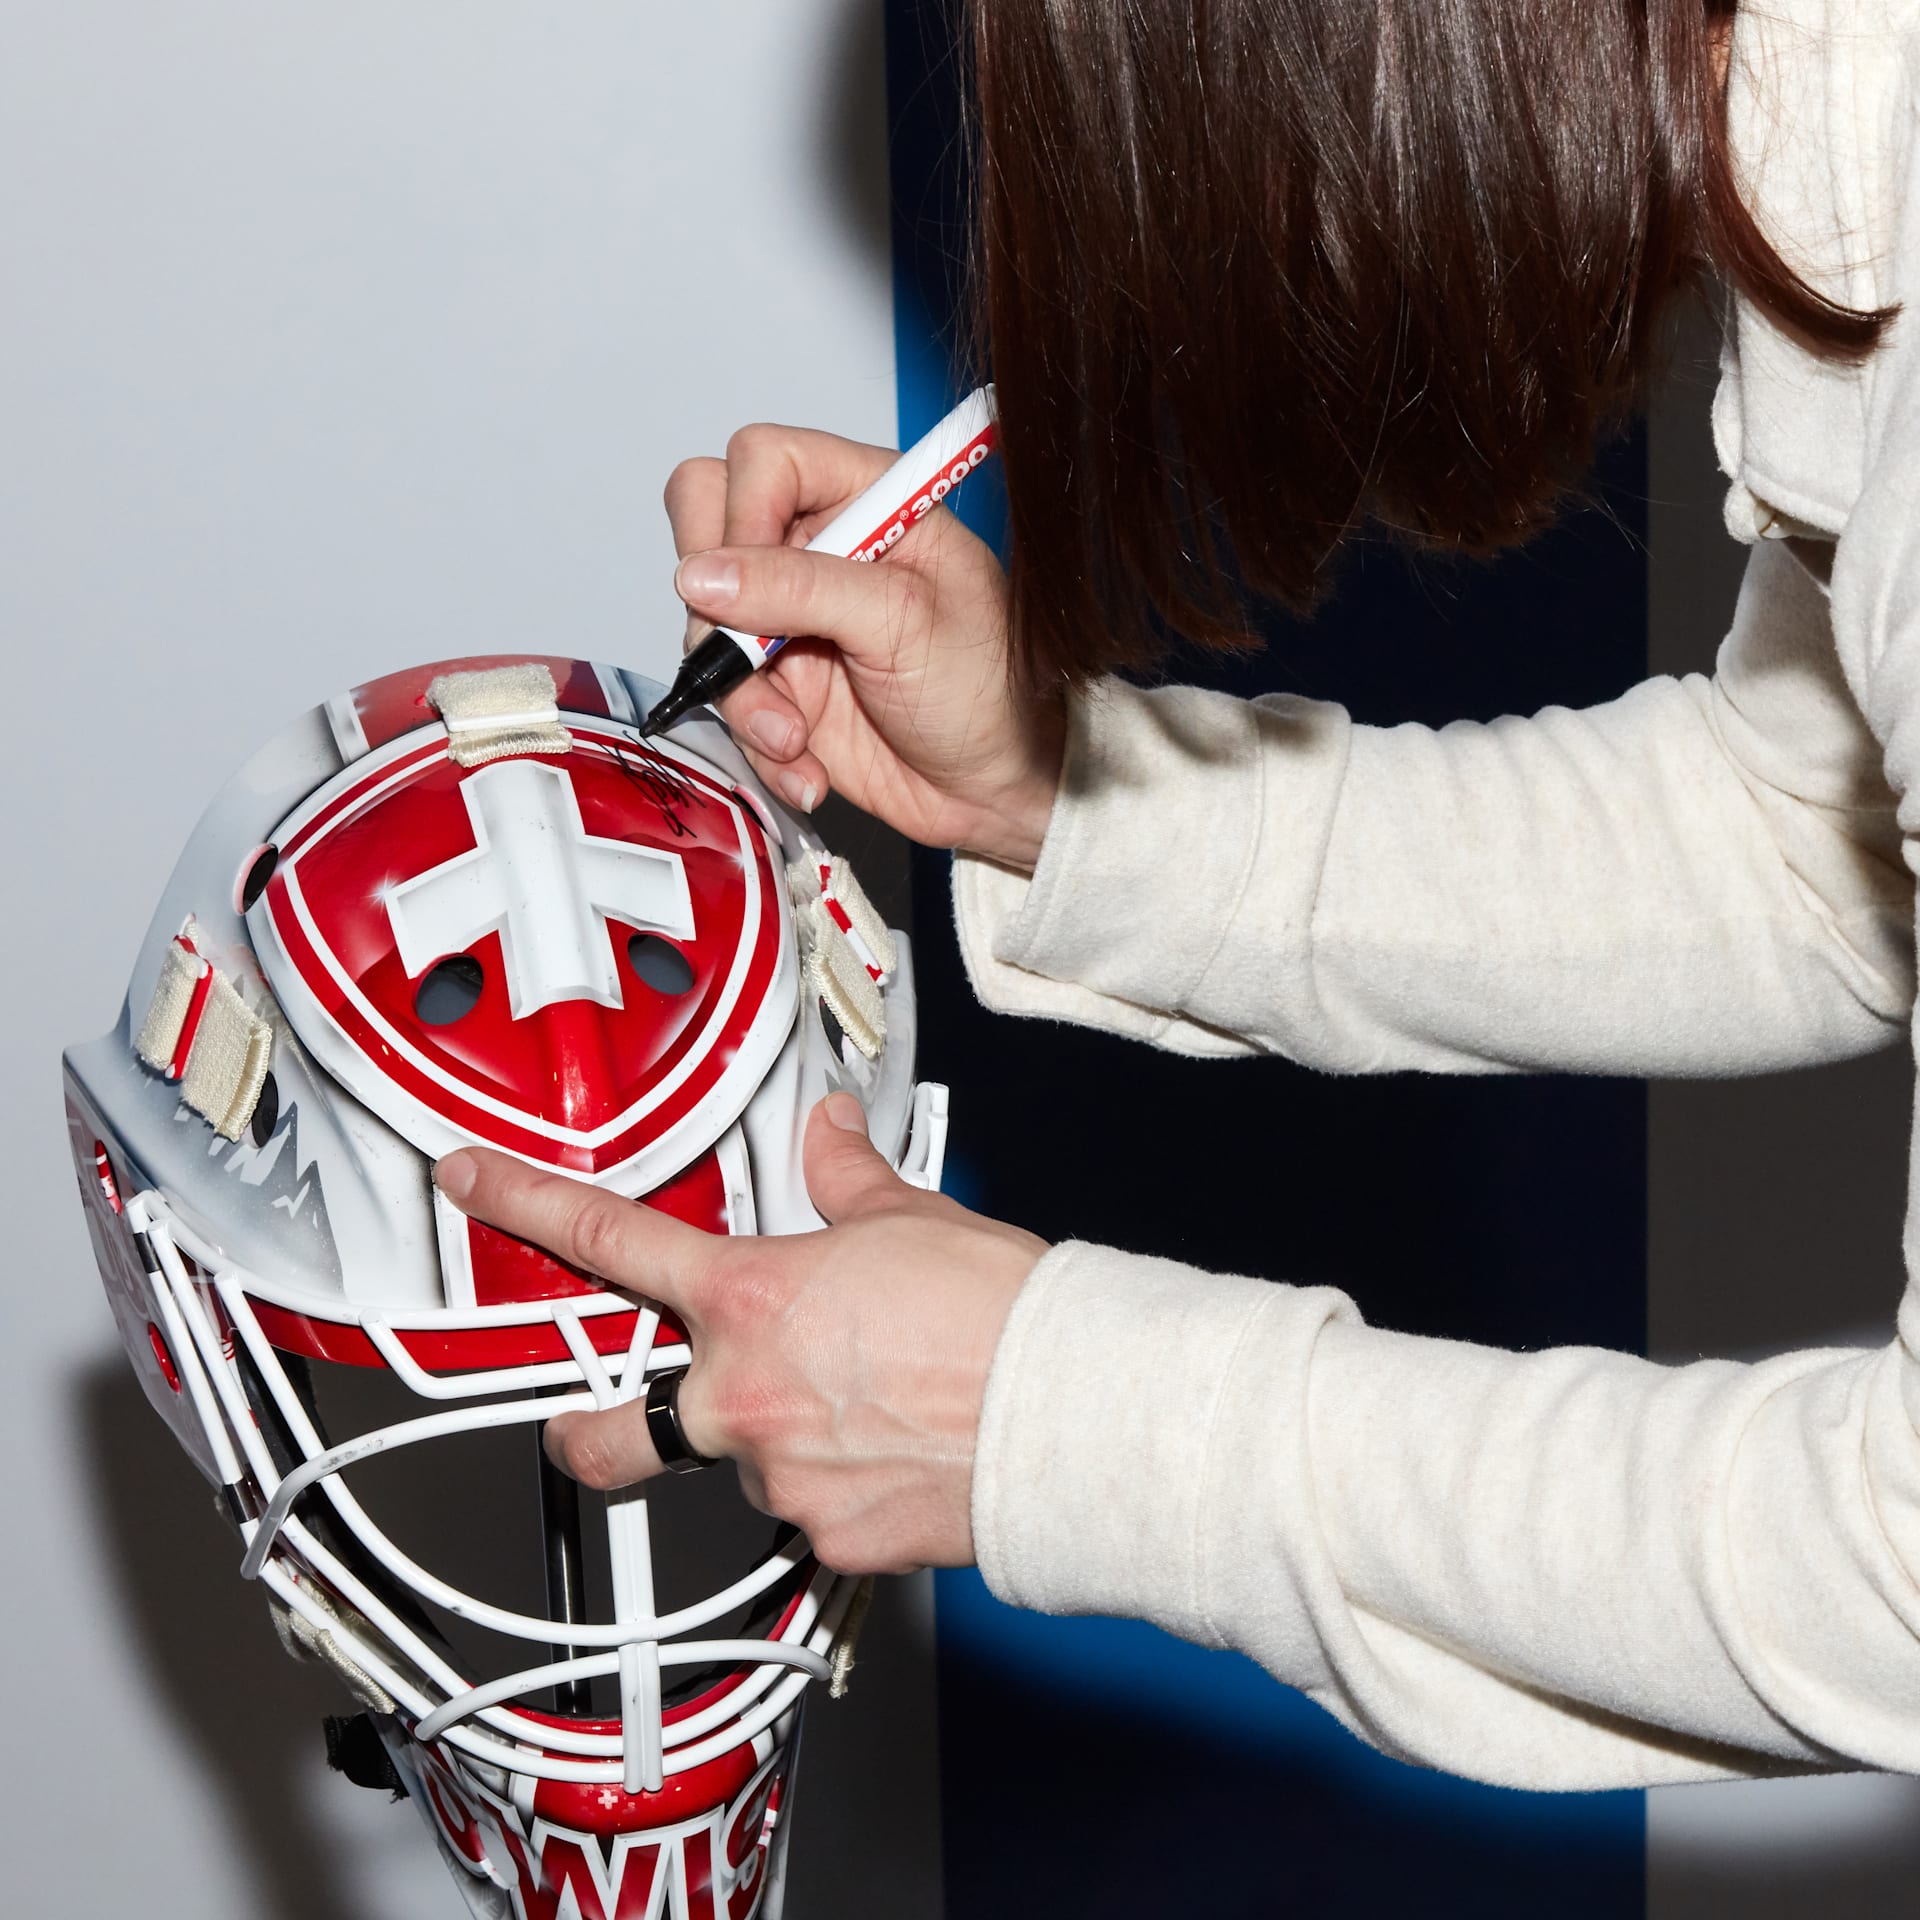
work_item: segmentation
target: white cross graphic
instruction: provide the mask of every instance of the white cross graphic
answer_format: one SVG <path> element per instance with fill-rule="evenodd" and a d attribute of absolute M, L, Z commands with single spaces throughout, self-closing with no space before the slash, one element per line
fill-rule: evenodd
<path fill-rule="evenodd" d="M 386 904 L 400 958 L 410 980 L 436 959 L 467 950 L 487 932 L 500 930 L 512 1018 L 517 1020 L 556 1002 L 583 999 L 618 1008 L 624 1004 L 615 950 L 605 928 L 608 919 L 690 940 L 695 929 L 684 862 L 672 852 L 587 834 L 571 778 L 564 769 L 533 759 L 495 762 L 469 775 L 461 787 L 476 842 L 473 850 L 391 889 Z"/>

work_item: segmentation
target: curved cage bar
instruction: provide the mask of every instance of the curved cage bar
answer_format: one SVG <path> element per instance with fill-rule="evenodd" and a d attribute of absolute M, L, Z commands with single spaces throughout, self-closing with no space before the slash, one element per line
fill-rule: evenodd
<path fill-rule="evenodd" d="M 359 1542 L 396 1578 L 450 1614 L 510 1637 L 550 1643 L 558 1622 L 495 1606 L 442 1580 L 405 1553 L 365 1511 L 355 1496 L 334 1477 L 321 1479 L 320 1488 Z M 770 1555 L 753 1570 L 704 1601 L 665 1615 L 618 1623 L 567 1623 L 564 1632 L 575 1645 L 609 1647 L 631 1640 L 637 1626 L 652 1638 L 663 1639 L 710 1623 L 759 1594 L 797 1568 L 811 1553 L 797 1535 L 794 1543 Z M 326 1450 L 265 1335 L 244 1308 L 244 1294 L 221 1278 L 216 1281 L 237 1330 L 306 1457 Z"/>
<path fill-rule="evenodd" d="M 574 1783 L 614 1785 L 624 1780 L 623 1764 L 570 1760 L 516 1746 L 456 1723 L 441 1736 L 448 1745 L 509 1774 Z M 740 1747 L 775 1722 L 798 1700 L 812 1676 L 792 1672 L 758 1708 L 727 1724 L 709 1740 L 667 1752 L 663 1772 L 668 1779 Z M 346 1632 L 355 1661 L 418 1720 L 433 1710 L 433 1702 L 349 1627 Z M 289 1604 L 320 1629 L 340 1633 L 342 1624 L 300 1592 L 293 1575 L 278 1563 L 270 1563 L 262 1578 Z M 810 1648 L 824 1655 L 839 1627 L 852 1593 L 848 1583 L 840 1580 L 830 1606 L 809 1638 Z M 556 1731 L 539 1723 L 530 1723 L 535 1737 Z"/>
<path fill-rule="evenodd" d="M 566 1681 L 608 1676 L 618 1669 L 618 1655 L 602 1653 L 553 1663 L 506 1676 L 453 1697 L 419 1722 L 415 1736 L 430 1743 L 450 1726 L 484 1708 Z M 662 1667 L 708 1662 L 758 1663 L 794 1668 L 819 1681 L 831 1678 L 828 1658 L 807 1648 L 757 1640 L 717 1640 L 679 1643 L 659 1648 Z"/>
<path fill-rule="evenodd" d="M 243 1578 L 255 1580 L 296 1499 L 319 1480 L 401 1446 L 460 1433 L 496 1429 L 507 1425 L 540 1423 L 560 1412 L 590 1408 L 597 1402 L 590 1396 L 576 1394 L 547 1399 L 493 1403 L 485 1406 L 420 1416 L 373 1430 L 337 1445 L 291 1469 L 281 1480 L 262 1515 L 241 1567 Z"/>
<path fill-rule="evenodd" d="M 686 1349 L 652 1349 L 658 1313 L 643 1303 L 618 1303 L 637 1317 L 628 1353 L 600 1354 L 586 1337 L 573 1301 L 554 1302 L 540 1317 L 557 1327 L 572 1357 L 565 1363 L 514 1370 L 515 1399 L 435 1411 L 325 1446 L 251 1305 L 254 1281 L 174 1221 L 160 1196 L 148 1192 L 129 1203 L 147 1249 L 156 1310 L 182 1361 L 183 1382 L 229 1486 L 252 1484 L 266 1511 L 241 1520 L 248 1569 L 432 1733 L 478 1760 L 522 1776 L 650 1789 L 751 1739 L 790 1709 L 810 1680 L 827 1676 L 829 1651 L 853 1589 L 842 1577 L 817 1566 L 776 1638 L 671 1642 L 669 1636 L 711 1624 L 805 1565 L 810 1553 L 799 1535 L 719 1592 L 665 1616 L 654 1613 L 643 1499 L 609 1507 L 617 1621 L 563 1623 L 492 1606 L 438 1579 L 395 1545 L 342 1482 L 346 1468 L 422 1440 L 539 1421 L 573 1407 L 616 1404 Z M 475 1686 L 291 1511 L 300 1494 L 318 1486 L 359 1546 L 417 1596 L 509 1637 L 550 1645 L 559 1638 L 586 1651 Z M 622 1732 L 591 1733 L 515 1711 L 505 1703 L 554 1679 L 617 1673 L 622 1677 Z M 255 1422 L 230 1338 L 209 1311 L 207 1294 L 216 1296 L 303 1458 L 283 1476 Z M 706 1706 L 668 1725 L 661 1705 L 659 1671 L 707 1661 L 738 1661 L 738 1678 Z M 518 1398 L 538 1373 L 579 1391 L 549 1398 Z M 344 1613 L 304 1589 L 305 1569 L 353 1612 Z"/>

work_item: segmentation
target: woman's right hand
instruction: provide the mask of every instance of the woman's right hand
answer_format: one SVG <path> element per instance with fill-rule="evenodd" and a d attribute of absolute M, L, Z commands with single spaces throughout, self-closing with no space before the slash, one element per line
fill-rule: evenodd
<path fill-rule="evenodd" d="M 681 561 L 675 586 L 690 610 L 690 642 L 711 623 L 792 639 L 772 663 L 722 702 L 723 714 L 761 776 L 792 805 L 809 812 L 830 788 L 921 844 L 962 848 L 1015 867 L 1032 868 L 1051 812 L 1063 752 L 1064 722 L 1060 701 L 1015 701 L 1008 674 L 1006 578 L 993 553 L 943 508 L 930 513 L 877 565 L 803 552 L 804 542 L 898 457 L 887 450 L 801 429 L 753 425 L 732 437 L 725 460 L 689 459 L 669 479 L 665 499 Z"/>

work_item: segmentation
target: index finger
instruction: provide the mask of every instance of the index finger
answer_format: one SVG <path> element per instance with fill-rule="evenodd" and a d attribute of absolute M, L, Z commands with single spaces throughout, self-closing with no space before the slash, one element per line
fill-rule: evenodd
<path fill-rule="evenodd" d="M 722 546 L 786 545 L 797 521 L 815 514 L 825 519 L 868 486 L 898 457 L 894 452 L 818 431 L 763 424 L 743 428 L 730 439 L 726 454 L 727 496 Z"/>
<path fill-rule="evenodd" d="M 439 1190 L 466 1215 L 544 1248 L 581 1270 L 674 1309 L 682 1318 L 698 1322 L 716 1245 L 712 1237 L 665 1214 L 576 1179 L 536 1168 L 510 1155 L 479 1148 L 461 1148 L 441 1158 L 434 1170 Z"/>
<path fill-rule="evenodd" d="M 671 473 L 663 497 L 678 558 L 718 545 L 724 532 L 728 478 L 725 462 L 710 457 L 684 460 Z"/>

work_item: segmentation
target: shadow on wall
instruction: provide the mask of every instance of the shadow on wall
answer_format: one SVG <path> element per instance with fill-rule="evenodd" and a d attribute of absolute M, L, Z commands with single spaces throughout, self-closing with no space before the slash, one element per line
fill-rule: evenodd
<path fill-rule="evenodd" d="M 1657 1870 L 1649 1889 L 1648 1920 L 1884 1920 L 1913 1911 L 1915 1887 L 1920 1887 L 1920 1780 L 1887 1776 L 1847 1775 L 1668 1790 L 1658 1798 Z"/>
<path fill-rule="evenodd" d="M 312 1800 L 299 1776 L 309 1773 L 325 1716 L 354 1710 L 328 1674 L 292 1661 L 279 1648 L 261 1590 L 240 1583 L 237 1537 L 216 1508 L 212 1491 L 174 1446 L 117 1353 L 83 1370 L 72 1398 L 75 1455 L 84 1462 L 96 1537 L 104 1542 L 117 1603 L 162 1703 L 229 1819 L 233 1852 L 257 1890 L 257 1910 L 278 1920 L 341 1920 L 356 1909 L 335 1840 L 312 1822 Z M 395 1807 L 394 1818 L 415 1821 L 410 1809 Z"/>
<path fill-rule="evenodd" d="M 889 175 L 885 116 L 878 106 L 886 94 L 884 0 L 845 0 L 828 36 L 834 41 L 831 65 L 839 83 L 820 104 L 813 122 L 816 143 L 805 157 L 817 172 L 823 185 L 822 205 L 884 273 L 891 256 Z"/>

